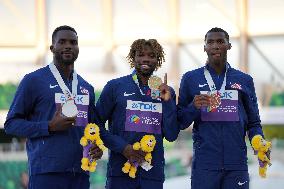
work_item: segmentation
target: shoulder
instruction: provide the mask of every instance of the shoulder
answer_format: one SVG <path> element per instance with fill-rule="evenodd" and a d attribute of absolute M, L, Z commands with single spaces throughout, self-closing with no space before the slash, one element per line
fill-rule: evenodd
<path fill-rule="evenodd" d="M 38 82 L 36 81 L 43 79 L 41 78 L 45 78 L 42 76 L 46 76 L 48 73 L 49 69 L 46 65 L 46 67 L 43 67 L 32 72 L 25 75 L 22 81 L 22 82 L 27 83 L 35 84 L 35 82 Z"/>
<path fill-rule="evenodd" d="M 230 68 L 228 73 L 229 75 L 229 76 L 237 78 L 240 80 L 244 81 L 245 82 L 252 82 L 253 80 L 252 76 L 250 76 L 250 75 L 239 70 L 234 68 Z"/>
<path fill-rule="evenodd" d="M 80 75 L 78 73 L 78 79 L 79 83 L 92 88 L 94 87 Z"/>
<path fill-rule="evenodd" d="M 201 67 L 187 72 L 183 75 L 183 78 L 188 78 L 186 79 L 190 78 L 189 79 L 193 77 L 199 77 L 204 75 L 204 67 Z"/>
<path fill-rule="evenodd" d="M 107 82 L 106 86 L 108 86 L 115 87 L 123 84 L 124 85 L 131 81 L 132 77 L 131 79 L 131 75 L 127 75 L 125 76 L 124 76 L 110 80 Z"/>
<path fill-rule="evenodd" d="M 200 68 L 186 72 L 182 77 L 181 81 L 181 85 L 183 85 L 187 83 L 197 83 L 197 81 L 205 79 L 204 78 L 204 67 L 200 67 Z"/>

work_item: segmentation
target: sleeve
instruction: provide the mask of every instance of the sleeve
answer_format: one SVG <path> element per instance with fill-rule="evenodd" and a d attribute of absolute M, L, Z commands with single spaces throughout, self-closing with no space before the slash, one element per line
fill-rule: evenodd
<path fill-rule="evenodd" d="M 96 114 L 95 99 L 95 94 L 94 89 L 91 85 L 90 90 L 89 96 L 90 96 L 89 103 L 88 116 L 89 114 L 88 119 L 88 123 L 97 123 Z"/>
<path fill-rule="evenodd" d="M 249 81 L 247 82 L 248 88 L 248 92 L 244 99 L 244 106 L 247 116 L 248 122 L 247 126 L 248 134 L 250 141 L 256 135 L 261 135 L 264 137 L 262 129 L 258 106 L 253 79 L 250 77 Z"/>
<path fill-rule="evenodd" d="M 162 122 L 162 129 L 163 135 L 165 138 L 167 140 L 171 142 L 177 139 L 180 129 L 177 120 L 177 116 L 176 99 L 176 95 L 173 89 L 171 87 L 171 94 L 172 98 L 168 101 L 163 101 L 162 104 L 163 113 Z"/>
<path fill-rule="evenodd" d="M 26 75 L 21 82 L 17 90 L 11 106 L 7 116 L 7 118 L 4 124 L 5 132 L 9 134 L 15 135 L 21 137 L 32 138 L 44 136 L 49 136 L 48 127 L 48 121 L 40 121 L 36 122 L 27 120 L 32 116 L 33 108 L 37 105 L 35 99 L 33 95 L 36 91 L 33 90 L 33 82 L 32 78 L 31 78 Z"/>
<path fill-rule="evenodd" d="M 98 124 L 100 126 L 101 132 L 101 137 L 106 147 L 115 152 L 122 153 L 124 149 L 127 145 L 128 143 L 121 137 L 117 135 L 111 133 L 111 131 L 110 131 L 105 128 L 105 124 L 107 120 L 110 122 L 113 111 L 115 104 L 115 102 L 113 96 L 114 93 L 113 88 L 111 82 L 108 82 L 104 88 L 97 102 L 96 107 L 96 112 Z"/>
<path fill-rule="evenodd" d="M 199 110 L 194 106 L 193 102 L 194 96 L 191 96 L 188 82 L 189 78 L 185 77 L 188 75 L 184 75 L 182 78 L 179 90 L 179 95 L 177 109 L 177 117 L 180 127 L 180 129 L 184 129 L 188 128 L 197 117 L 200 116 L 200 110 Z"/>

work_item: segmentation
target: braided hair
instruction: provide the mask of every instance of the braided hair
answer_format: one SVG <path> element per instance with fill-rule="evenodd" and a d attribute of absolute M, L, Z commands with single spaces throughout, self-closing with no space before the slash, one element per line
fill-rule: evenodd
<path fill-rule="evenodd" d="M 155 56 L 156 56 L 158 61 L 157 65 L 156 70 L 161 67 L 163 62 L 165 62 L 165 54 L 163 49 L 161 45 L 160 45 L 156 39 L 147 39 L 149 40 L 141 39 L 137 39 L 132 43 L 128 56 L 126 57 L 128 62 L 129 64 L 130 62 L 130 67 L 133 68 L 134 66 L 135 56 L 136 52 L 139 52 L 143 50 L 143 46 L 144 48 L 147 44 L 149 46 L 153 49 Z"/>

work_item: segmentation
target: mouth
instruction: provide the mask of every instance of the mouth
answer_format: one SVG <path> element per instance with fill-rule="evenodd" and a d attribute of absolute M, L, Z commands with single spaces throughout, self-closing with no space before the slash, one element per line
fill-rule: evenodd
<path fill-rule="evenodd" d="M 141 69 L 150 69 L 152 67 L 150 65 L 146 64 L 142 64 L 140 65 Z"/>
<path fill-rule="evenodd" d="M 92 132 L 89 134 L 94 135 L 95 135 L 95 132 Z"/>
<path fill-rule="evenodd" d="M 221 53 L 213 53 L 211 54 L 213 58 L 217 58 L 221 57 Z"/>
<path fill-rule="evenodd" d="M 61 53 L 62 55 L 68 57 L 73 56 L 73 52 L 71 51 L 65 51 Z"/>

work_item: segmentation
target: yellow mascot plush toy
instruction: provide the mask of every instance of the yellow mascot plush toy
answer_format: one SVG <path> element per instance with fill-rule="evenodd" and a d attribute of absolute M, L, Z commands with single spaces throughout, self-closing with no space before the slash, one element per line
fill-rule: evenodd
<path fill-rule="evenodd" d="M 143 152 L 147 152 L 146 153 L 145 159 L 149 166 L 151 166 L 151 163 L 152 157 L 151 153 L 154 149 L 156 142 L 156 140 L 154 136 L 152 135 L 144 135 L 140 141 L 141 142 L 137 142 L 133 144 L 133 149 L 136 150 L 140 150 L 140 148 Z M 136 163 L 133 164 L 135 165 L 131 165 L 131 164 L 128 160 L 124 165 L 122 169 L 123 172 L 125 173 L 129 173 L 129 175 L 131 178 L 135 178 L 136 176 L 137 167 L 140 166 Z"/>
<path fill-rule="evenodd" d="M 92 159 L 92 158 L 89 153 L 90 148 L 95 144 L 102 150 L 106 149 L 105 148 L 103 144 L 103 142 L 100 137 L 100 131 L 99 127 L 95 124 L 90 123 L 90 124 L 87 125 L 84 130 L 84 136 L 81 138 L 80 143 L 83 147 L 83 157 L 81 161 L 81 168 L 86 171 L 94 172 L 96 168 L 96 164 L 97 166 L 96 160 Z"/>
<path fill-rule="evenodd" d="M 270 160 L 270 153 L 272 146 L 271 142 L 269 142 L 263 139 L 261 135 L 255 135 L 252 139 L 251 143 L 254 150 L 257 155 L 259 163 L 259 175 L 263 178 L 267 177 L 266 176 L 267 167 L 269 164 L 269 166 L 271 165 Z"/>

